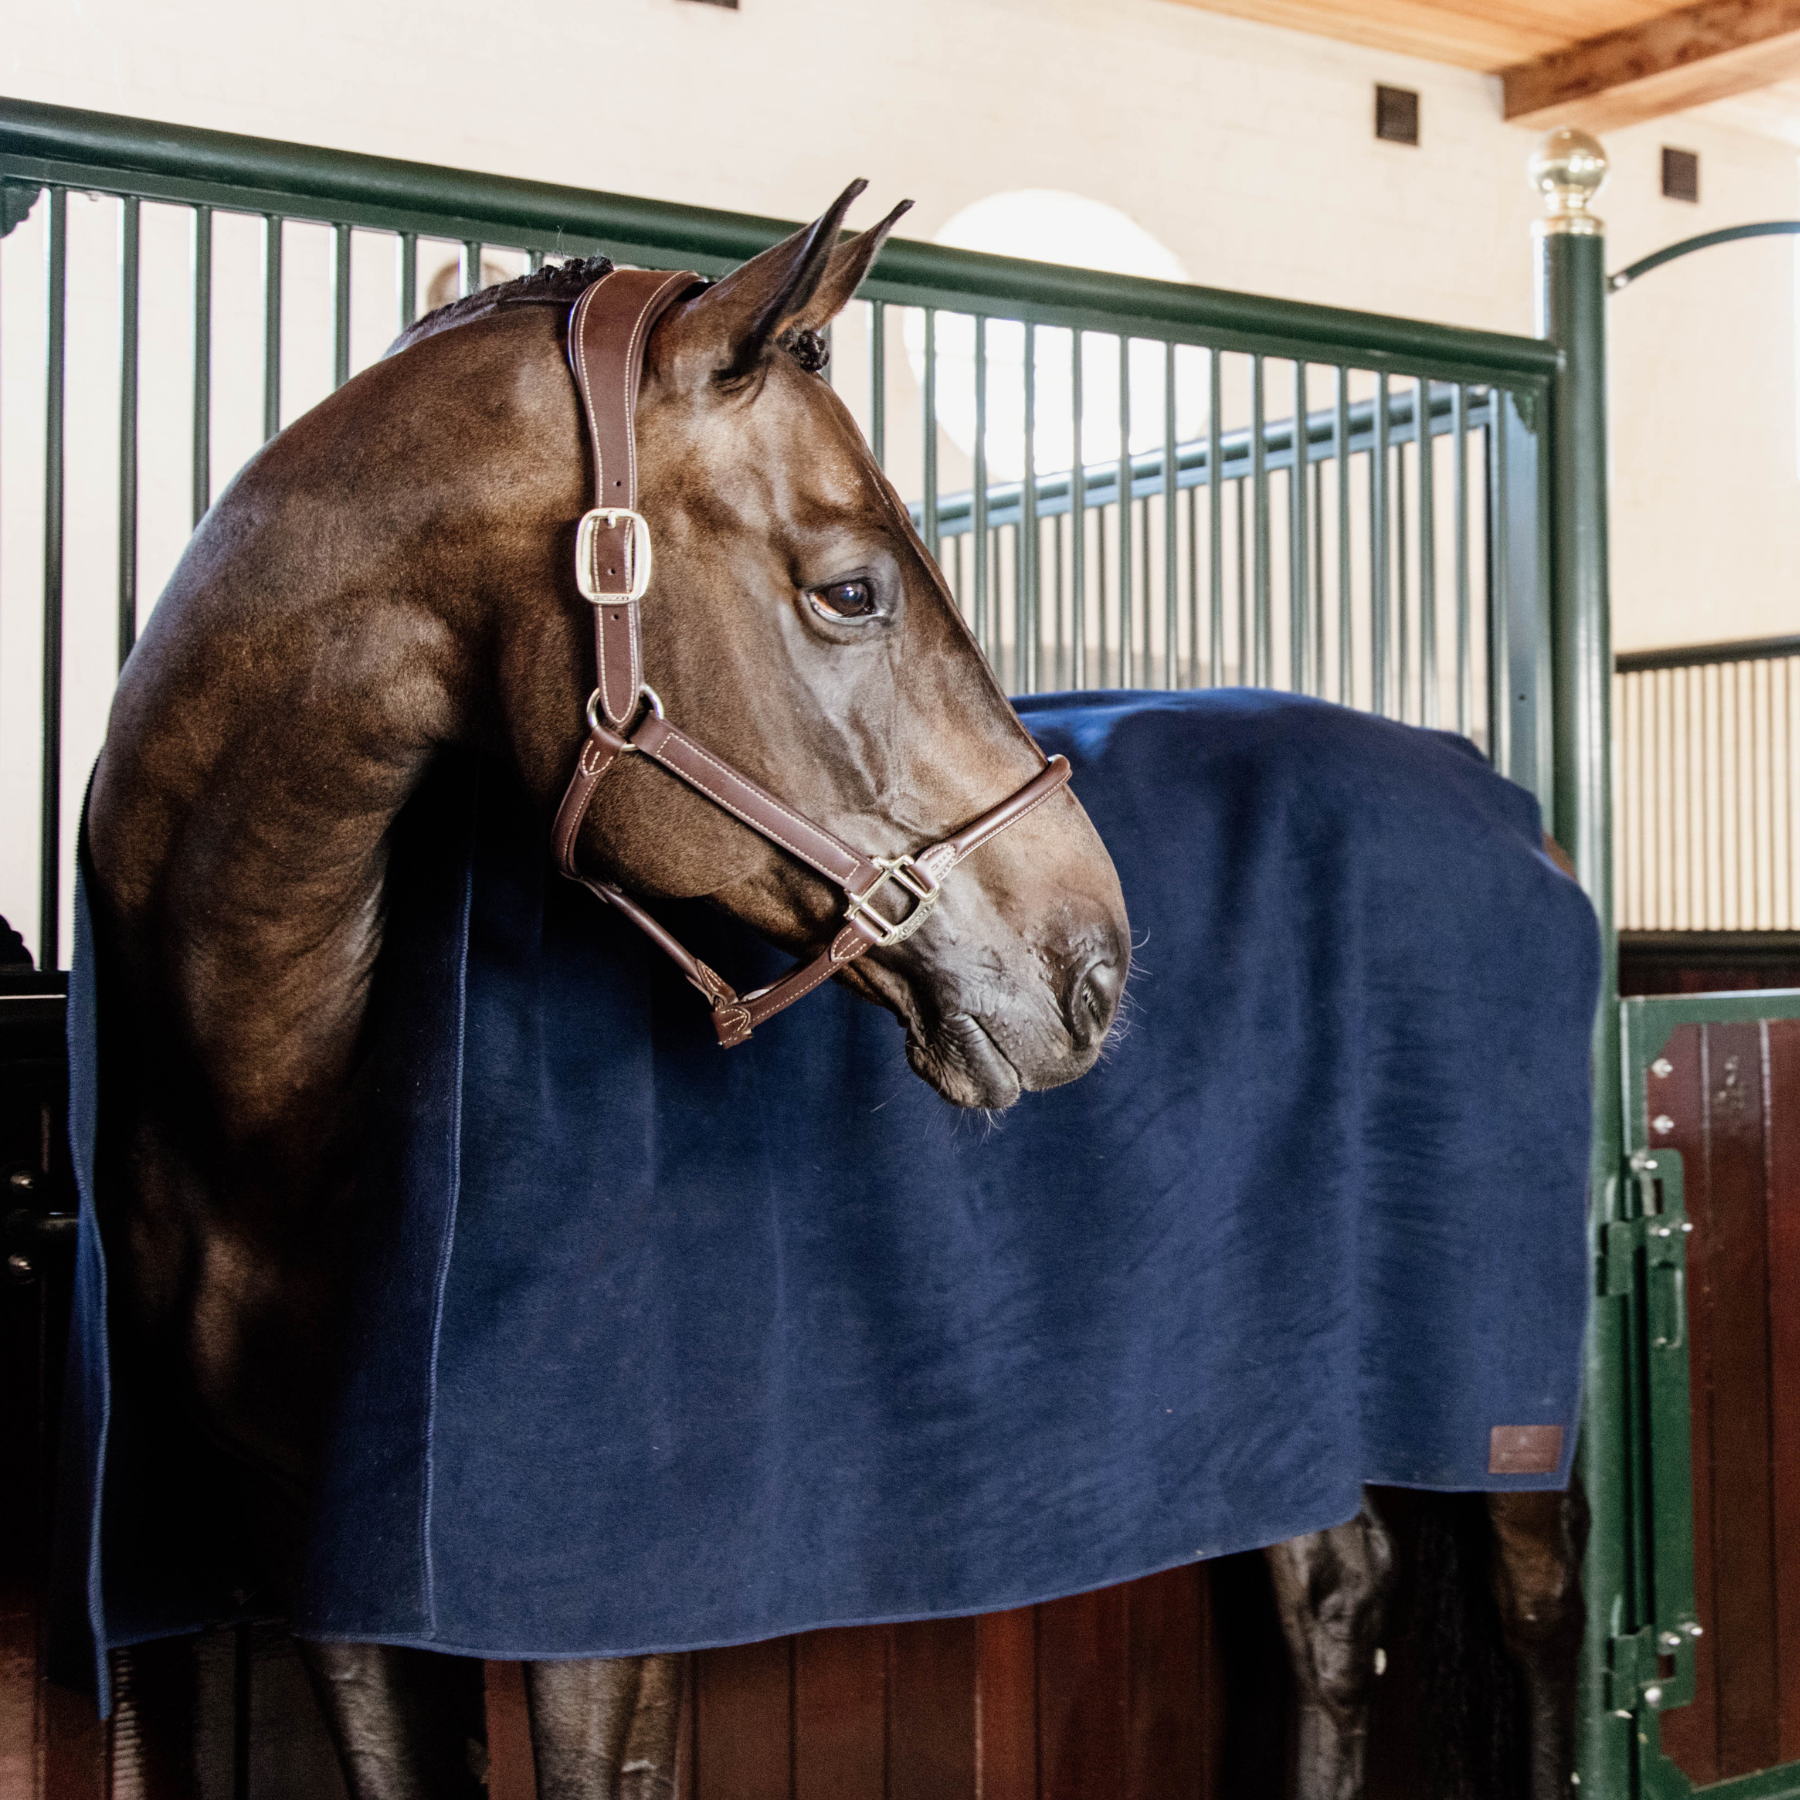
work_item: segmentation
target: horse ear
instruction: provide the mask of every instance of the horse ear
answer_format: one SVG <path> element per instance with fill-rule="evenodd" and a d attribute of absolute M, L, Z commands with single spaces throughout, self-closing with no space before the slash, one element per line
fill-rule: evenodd
<path fill-rule="evenodd" d="M 793 323 L 801 329 L 820 330 L 833 319 L 854 296 L 886 239 L 898 221 L 913 205 L 912 200 L 903 200 L 885 218 L 832 251 L 826 271 L 806 308 Z"/>
<path fill-rule="evenodd" d="M 676 366 L 727 383 L 752 375 L 780 338 L 808 311 L 831 267 L 847 209 L 868 184 L 860 178 L 849 185 L 827 211 L 812 224 L 745 263 L 671 317 Z"/>

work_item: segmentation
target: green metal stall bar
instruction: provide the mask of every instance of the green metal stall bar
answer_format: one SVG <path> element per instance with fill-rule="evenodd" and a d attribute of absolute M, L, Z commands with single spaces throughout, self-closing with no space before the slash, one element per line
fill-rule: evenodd
<path fill-rule="evenodd" d="M 864 386 L 845 396 L 903 491 L 991 660 L 1013 686 L 1275 684 L 1474 736 L 1504 769 L 1552 806 L 1547 438 L 1558 349 L 1539 341 L 890 240 L 860 301 Z M 9 256 L 41 240 L 45 332 L 41 613 L 43 749 L 35 817 L 18 828 L 40 842 L 37 952 L 55 966 L 68 902 L 68 838 L 92 741 L 65 740 L 65 638 L 87 628 L 67 552 L 77 537 L 115 540 L 111 633 L 123 658 L 158 581 L 141 568 L 141 328 L 156 305 L 145 245 L 173 216 L 190 236 L 183 316 L 192 358 L 191 413 L 179 450 L 190 466 L 188 524 L 202 514 L 224 476 L 217 417 L 232 393 L 213 365 L 229 318 L 261 317 L 262 435 L 280 428 L 292 326 L 293 225 L 331 239 L 331 380 L 352 372 L 353 243 L 386 236 L 398 269 L 391 328 L 417 315 L 421 248 L 436 240 L 459 254 L 463 292 L 482 284 L 486 249 L 503 246 L 523 263 L 602 250 L 620 260 L 719 273 L 788 232 L 787 223 L 0 100 L 0 187 Z M 66 464 L 71 331 L 88 278 L 104 279 L 119 321 L 116 517 L 94 517 Z M 83 274 L 71 222 L 95 195 L 117 210 L 117 261 Z M 224 239 L 248 226 L 261 232 L 256 292 L 227 294 Z M 1060 407 L 1067 445 L 1057 456 L 1046 449 Z M 836 327 L 839 351 L 855 349 L 849 314 Z M 1089 449 L 1097 424 L 1113 448 Z"/>

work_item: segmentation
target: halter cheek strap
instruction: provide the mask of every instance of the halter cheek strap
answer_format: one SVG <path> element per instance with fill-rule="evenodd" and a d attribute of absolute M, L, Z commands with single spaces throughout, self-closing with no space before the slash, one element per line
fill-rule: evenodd
<path fill-rule="evenodd" d="M 719 1042 L 728 1048 L 749 1038 L 754 1028 L 872 949 L 900 943 L 925 923 L 951 871 L 985 842 L 1032 811 L 1069 781 L 1070 765 L 1058 755 L 1028 783 L 954 834 L 915 853 L 890 858 L 865 856 L 728 765 L 663 717 L 662 702 L 643 680 L 639 606 L 653 572 L 650 529 L 637 507 L 635 409 L 645 346 L 657 321 L 699 278 L 690 272 L 615 270 L 583 291 L 570 316 L 569 358 L 592 446 L 596 502 L 577 527 L 576 586 L 594 609 L 598 682 L 586 710 L 587 734 L 552 828 L 552 846 L 560 871 L 617 908 L 671 957 L 710 1004 Z M 838 887 L 846 896 L 846 918 L 825 950 L 768 986 L 742 996 L 618 887 L 580 872 L 574 859 L 581 825 L 600 779 L 624 754 L 641 754 Z M 890 884 L 896 893 L 874 902 Z"/>

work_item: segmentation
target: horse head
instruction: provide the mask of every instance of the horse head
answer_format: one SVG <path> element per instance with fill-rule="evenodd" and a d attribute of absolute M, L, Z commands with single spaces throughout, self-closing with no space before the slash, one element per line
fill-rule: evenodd
<path fill-rule="evenodd" d="M 640 505 L 655 541 L 654 576 L 641 604 L 645 672 L 673 720 L 788 804 L 868 854 L 899 855 L 937 840 L 1029 780 L 1043 761 L 1005 698 L 900 501 L 844 405 L 821 373 L 823 332 L 850 300 L 903 207 L 857 237 L 838 242 L 855 183 L 821 219 L 673 308 L 650 335 L 637 413 Z M 940 904 L 916 935 L 856 962 L 841 978 L 903 1020 L 912 1067 L 951 1102 L 990 1109 L 1077 1077 L 1093 1065 L 1118 1006 L 1128 961 L 1128 925 L 1113 865 L 1080 805 L 1066 789 L 978 852 L 946 882 Z M 639 758 L 624 758 L 599 787 L 578 846 L 582 862 L 638 896 L 706 896 L 784 948 L 815 950 L 840 922 L 843 898 L 801 865 Z"/>

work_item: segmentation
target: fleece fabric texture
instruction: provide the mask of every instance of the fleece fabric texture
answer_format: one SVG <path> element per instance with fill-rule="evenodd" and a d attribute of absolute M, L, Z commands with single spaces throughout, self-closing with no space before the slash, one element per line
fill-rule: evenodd
<path fill-rule="evenodd" d="M 1002 1119 L 953 1111 L 907 1069 L 896 1022 L 832 985 L 721 1053 L 700 1001 L 634 929 L 552 871 L 541 823 L 493 768 L 448 768 L 408 810 L 393 869 L 392 926 L 371 1005 L 385 1128 L 370 1137 L 365 1278 L 334 1446 L 319 1492 L 298 1630 L 494 1656 L 613 1654 L 751 1640 L 809 1627 L 1007 1608 L 1340 1523 L 1367 1482 L 1462 1490 L 1560 1486 L 1567 1481 L 1588 1290 L 1589 1046 L 1600 970 L 1595 920 L 1583 894 L 1543 856 L 1533 798 L 1496 775 L 1471 745 L 1314 701 L 1257 692 L 1048 695 L 1019 703 L 1045 751 L 1061 751 L 1113 856 L 1137 945 L 1118 1041 L 1082 1081 L 1026 1098 Z M 100 1549 L 102 1515 L 133 1505 L 145 1476 L 112 1420 L 102 1505 L 73 1561 L 84 1570 L 97 1642 L 189 1626 L 216 1606 Z M 77 1489 L 100 1493 L 107 1430 L 103 1256 L 83 1219 Z M 701 906 L 670 923 L 740 982 L 778 960 Z M 1564 1458 L 1554 1473 L 1489 1473 L 1494 1426 L 1559 1426 Z M 93 996 L 72 1006 L 78 1156 L 91 1189 Z"/>

